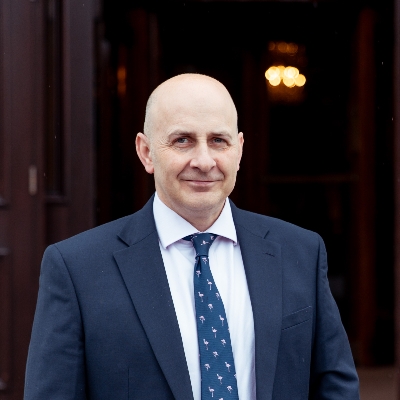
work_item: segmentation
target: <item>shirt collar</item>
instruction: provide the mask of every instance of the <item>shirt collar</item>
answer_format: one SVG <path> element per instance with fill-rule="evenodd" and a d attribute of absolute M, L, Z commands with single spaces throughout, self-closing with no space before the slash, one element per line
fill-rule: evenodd
<path fill-rule="evenodd" d="M 165 250 L 170 245 L 183 238 L 184 237 L 198 232 L 199 231 L 187 221 L 163 203 L 156 192 L 154 199 L 153 206 L 153 212 L 158 235 L 162 246 Z M 220 215 L 211 227 L 205 231 L 213 233 L 231 240 L 236 246 L 237 242 L 237 237 L 229 200 L 227 200 Z"/>

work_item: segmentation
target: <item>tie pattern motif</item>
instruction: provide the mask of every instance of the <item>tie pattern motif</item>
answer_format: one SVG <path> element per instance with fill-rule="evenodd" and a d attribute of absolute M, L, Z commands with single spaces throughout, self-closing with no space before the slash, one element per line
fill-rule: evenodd
<path fill-rule="evenodd" d="M 209 249 L 218 235 L 210 233 L 199 233 L 183 238 L 192 242 L 196 252 L 196 258 L 194 276 L 194 290 L 197 326 L 201 372 L 201 400 L 207 400 L 213 398 L 217 400 L 234 400 L 238 399 L 236 376 L 228 323 L 223 302 L 213 278 L 209 264 Z"/>

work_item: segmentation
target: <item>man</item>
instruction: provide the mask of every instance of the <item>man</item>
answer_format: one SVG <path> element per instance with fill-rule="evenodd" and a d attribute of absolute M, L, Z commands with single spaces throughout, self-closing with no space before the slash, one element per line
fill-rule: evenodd
<path fill-rule="evenodd" d="M 200 75 L 184 74 L 164 82 L 152 94 L 147 105 L 144 132 L 137 135 L 137 153 L 147 172 L 154 175 L 156 195 L 137 213 L 86 232 L 49 247 L 43 258 L 38 301 L 27 365 L 25 399 L 213 399 L 269 400 L 314 399 L 359 400 L 358 381 L 346 335 L 328 285 L 326 252 L 322 241 L 318 235 L 282 221 L 237 209 L 227 198 L 234 187 L 243 147 L 243 134 L 237 132 L 237 114 L 230 95 L 222 84 L 212 78 Z"/>

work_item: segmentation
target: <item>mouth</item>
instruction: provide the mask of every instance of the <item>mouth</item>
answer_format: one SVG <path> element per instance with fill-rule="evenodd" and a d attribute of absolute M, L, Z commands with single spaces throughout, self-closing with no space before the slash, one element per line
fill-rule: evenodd
<path fill-rule="evenodd" d="M 218 181 L 214 180 L 184 180 L 187 182 L 195 184 L 200 184 L 198 185 L 205 184 L 210 184 Z"/>
<path fill-rule="evenodd" d="M 190 186 L 193 188 L 203 189 L 207 189 L 211 187 L 216 184 L 220 180 L 204 180 L 188 179 L 183 180 Z"/>

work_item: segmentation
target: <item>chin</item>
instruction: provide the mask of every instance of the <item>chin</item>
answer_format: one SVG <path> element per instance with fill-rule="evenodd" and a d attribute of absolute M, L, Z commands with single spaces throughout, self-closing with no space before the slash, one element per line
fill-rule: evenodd
<path fill-rule="evenodd" d="M 216 208 L 222 207 L 227 196 L 220 194 L 203 192 L 193 193 L 187 197 L 185 202 L 188 209 L 194 212 L 212 210 Z"/>

